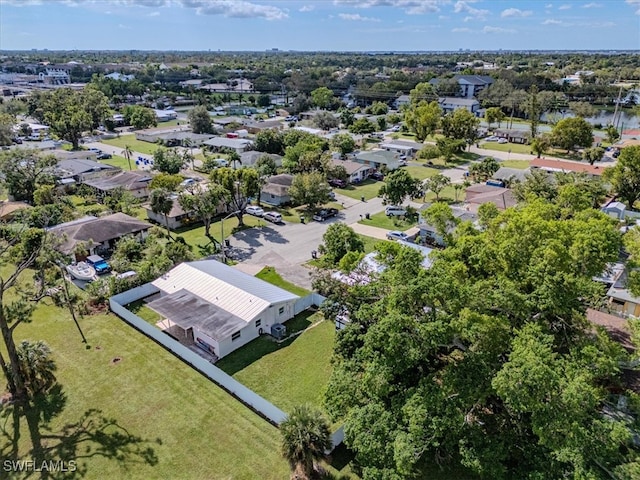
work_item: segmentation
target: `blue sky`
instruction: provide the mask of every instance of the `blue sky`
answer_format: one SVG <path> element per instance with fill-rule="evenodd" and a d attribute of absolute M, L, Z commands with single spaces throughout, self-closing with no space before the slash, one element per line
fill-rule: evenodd
<path fill-rule="evenodd" d="M 282 50 L 393 51 L 485 49 L 640 49 L 640 0 L 530 0 L 324 0 L 320 1 L 276 0 L 0 0 L 0 50 L 41 48 L 55 49 L 168 50 L 262 50 L 276 47 Z"/>

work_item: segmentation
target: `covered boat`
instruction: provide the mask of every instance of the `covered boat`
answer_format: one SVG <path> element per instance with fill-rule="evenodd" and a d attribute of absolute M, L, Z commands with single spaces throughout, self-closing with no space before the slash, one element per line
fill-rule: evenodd
<path fill-rule="evenodd" d="M 85 281 L 93 281 L 96 277 L 96 272 L 94 268 L 88 264 L 84 262 L 80 262 L 78 263 L 66 266 L 66 269 L 71 276 L 75 279 Z"/>

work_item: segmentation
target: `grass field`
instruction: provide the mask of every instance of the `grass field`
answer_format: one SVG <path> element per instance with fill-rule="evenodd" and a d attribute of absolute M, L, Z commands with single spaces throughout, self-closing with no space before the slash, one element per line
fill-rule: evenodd
<path fill-rule="evenodd" d="M 286 323 L 288 332 L 305 331 L 290 340 L 278 344 L 269 336 L 260 337 L 220 360 L 216 365 L 242 383 L 286 412 L 296 405 L 307 403 L 320 407 L 322 395 L 332 370 L 330 359 L 333 349 L 335 328 L 331 321 L 322 321 L 322 314 L 306 311 Z"/>
<path fill-rule="evenodd" d="M 67 312 L 52 306 L 41 306 L 36 310 L 33 323 L 21 325 L 16 329 L 16 339 L 45 340 L 52 348 L 58 368 L 56 374 L 63 391 L 32 414 L 42 411 L 46 419 L 41 421 L 38 433 L 49 437 L 44 439 L 53 459 L 76 459 L 85 479 L 165 479 L 169 478 L 210 479 L 282 479 L 288 477 L 288 467 L 279 454 L 279 434 L 277 429 L 211 382 L 113 315 L 96 315 L 79 320 L 89 344 L 84 345 Z M 0 412 L 0 457 L 7 459 L 32 459 L 30 432 L 24 418 L 15 429 L 12 420 L 12 409 L 4 407 Z M 102 418 L 114 420 L 110 426 L 101 429 Z"/>
<path fill-rule="evenodd" d="M 455 203 L 455 189 L 449 185 L 442 190 L 439 195 L 439 200 L 448 203 Z M 436 195 L 432 192 L 428 192 L 425 198 L 425 202 L 431 203 L 436 201 Z M 465 196 L 464 189 L 463 189 L 458 192 L 458 201 L 464 201 Z M 415 200 L 419 202 L 422 201 L 422 198 Z"/>
<path fill-rule="evenodd" d="M 336 188 L 335 192 L 349 197 L 355 199 L 360 200 L 363 195 L 366 201 L 378 196 L 379 189 L 385 182 L 379 182 L 369 179 L 357 185 L 349 185 L 346 189 Z"/>
<path fill-rule="evenodd" d="M 128 145 L 133 152 L 138 152 L 144 154 L 152 155 L 160 146 L 157 144 L 136 140 L 135 135 L 124 135 L 117 138 L 101 140 L 102 143 L 123 149 Z"/>
<path fill-rule="evenodd" d="M 274 267 L 266 266 L 254 276 L 258 278 L 292 293 L 301 297 L 303 297 L 310 293 L 310 292 L 289 282 L 285 280 L 279 275 Z"/>
<path fill-rule="evenodd" d="M 205 235 L 205 229 L 203 225 L 199 225 L 180 228 L 171 234 L 174 236 L 181 236 L 192 249 L 193 253 L 197 256 L 207 256 L 199 254 L 199 247 L 203 247 L 209 244 L 210 240 Z M 220 242 L 222 239 L 222 229 L 224 230 L 224 237 L 226 238 L 231 235 L 238 225 L 238 221 L 235 216 L 225 220 L 223 228 L 221 220 L 211 224 L 210 231 L 211 236 Z M 265 221 L 250 215 L 244 215 L 243 219 L 246 226 L 255 226 L 260 224 L 264 225 Z"/>
<path fill-rule="evenodd" d="M 440 171 L 436 170 L 438 169 L 422 166 L 409 165 L 411 166 L 403 167 L 404 171 L 405 170 L 413 177 L 422 180 L 431 177 L 435 175 Z"/>
<path fill-rule="evenodd" d="M 507 152 L 515 153 L 530 154 L 532 150 L 530 145 L 524 145 L 520 144 L 508 143 L 501 144 L 497 142 L 484 142 L 480 144 L 480 148 L 488 150 Z"/>
<path fill-rule="evenodd" d="M 407 221 L 395 216 L 391 217 L 387 217 L 384 212 L 379 212 L 379 213 L 372 215 L 369 220 L 365 219 L 358 222 L 359 223 L 389 230 L 397 230 L 404 231 L 416 225 L 416 223 Z"/>
<path fill-rule="evenodd" d="M 529 168 L 530 162 L 531 161 L 525 160 L 502 160 L 500 161 L 499 162 L 500 166 L 519 169 L 525 169 Z"/>
<path fill-rule="evenodd" d="M 122 169 L 123 170 L 129 170 L 129 163 L 124 156 L 113 155 L 111 159 L 101 160 L 100 159 L 100 163 L 111 165 Z M 131 169 L 136 171 L 137 167 L 135 163 L 135 158 L 132 157 L 131 162 Z"/>

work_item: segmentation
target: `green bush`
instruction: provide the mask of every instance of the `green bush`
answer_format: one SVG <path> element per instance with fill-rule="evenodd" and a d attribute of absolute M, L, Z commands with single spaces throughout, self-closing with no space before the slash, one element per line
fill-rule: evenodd
<path fill-rule="evenodd" d="M 418 158 L 426 160 L 434 159 L 439 157 L 441 153 L 438 147 L 434 145 L 425 145 L 418 153 Z"/>

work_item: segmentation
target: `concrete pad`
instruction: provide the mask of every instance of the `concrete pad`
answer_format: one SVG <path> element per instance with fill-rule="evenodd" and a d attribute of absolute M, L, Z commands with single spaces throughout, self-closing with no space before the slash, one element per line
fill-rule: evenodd
<path fill-rule="evenodd" d="M 233 266 L 233 267 L 243 272 L 252 276 L 254 276 L 261 271 L 264 267 L 264 266 L 257 264 L 238 263 L 234 265 Z"/>
<path fill-rule="evenodd" d="M 383 240 L 387 239 L 386 238 L 386 234 L 390 231 L 382 228 L 365 225 L 358 223 L 354 223 L 349 225 L 355 232 L 363 235 Z"/>

